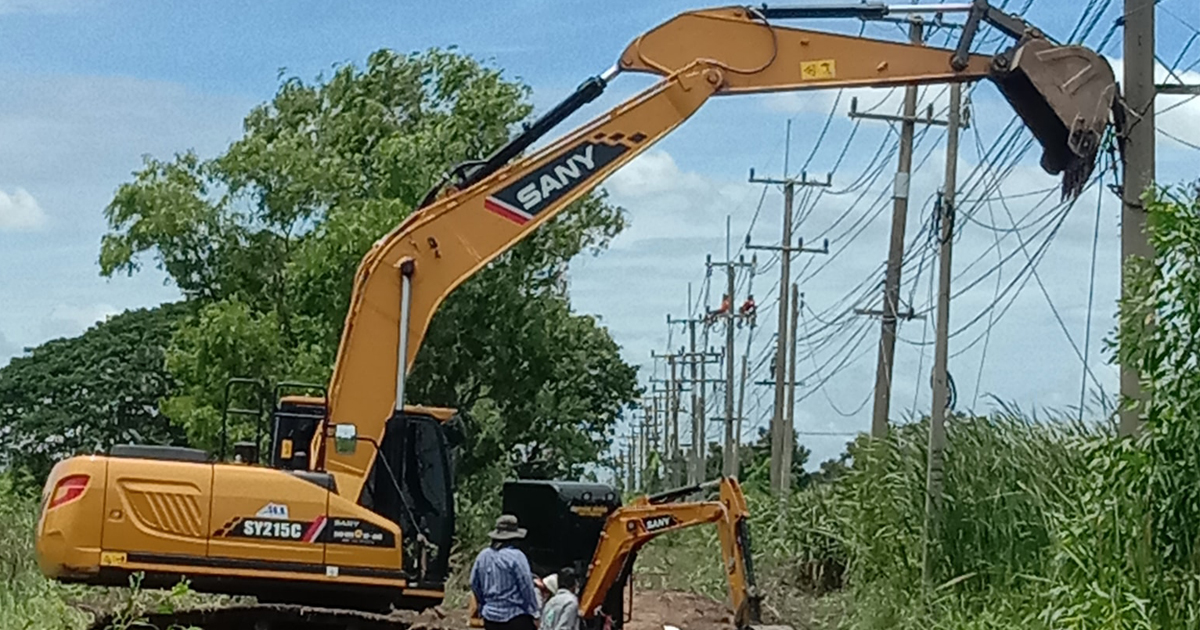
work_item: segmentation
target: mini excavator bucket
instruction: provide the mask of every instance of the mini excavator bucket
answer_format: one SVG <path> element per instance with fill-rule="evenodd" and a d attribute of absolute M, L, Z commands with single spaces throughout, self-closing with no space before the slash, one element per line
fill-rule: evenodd
<path fill-rule="evenodd" d="M 1092 172 L 1102 138 L 1107 127 L 1117 89 L 1112 69 L 1106 60 L 1090 49 L 1076 45 L 1057 45 L 1041 37 L 1026 37 L 1018 44 L 993 59 L 992 78 L 1006 98 L 1043 147 L 1042 168 L 1053 175 L 1063 174 L 1063 199 L 1078 197 Z"/>

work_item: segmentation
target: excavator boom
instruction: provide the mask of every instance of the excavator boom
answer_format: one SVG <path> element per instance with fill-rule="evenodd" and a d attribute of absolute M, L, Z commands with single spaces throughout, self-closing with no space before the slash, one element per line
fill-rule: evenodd
<path fill-rule="evenodd" d="M 367 439 L 379 440 L 389 417 L 402 401 L 403 383 L 437 307 L 453 289 L 685 121 L 712 96 L 849 87 L 973 81 L 993 76 L 1046 149 L 1045 166 L 1052 172 L 1070 170 L 1064 193 L 1076 193 L 1079 175 L 1089 173 L 1114 93 L 1112 71 L 1101 57 L 1083 47 L 1053 45 L 1026 23 L 973 2 L 966 30 L 972 35 L 984 20 L 1019 38 L 1016 46 L 997 58 L 967 54 L 964 44 L 956 51 L 779 26 L 771 17 L 836 16 L 864 17 L 864 7 L 882 15 L 890 9 L 882 5 L 850 5 L 835 9 L 729 7 L 685 12 L 632 41 L 611 71 L 584 83 L 575 93 L 486 161 L 470 163 L 452 173 L 450 186 L 373 246 L 359 266 L 329 390 L 329 421 L 334 424 L 353 423 Z M 570 113 L 596 97 L 613 77 L 624 71 L 652 73 L 664 77 L 657 84 L 533 154 L 514 160 L 515 156 Z M 368 452 L 346 455 L 327 453 L 323 459 L 345 496 L 357 496 L 374 459 Z M 313 453 L 325 446 L 314 441 Z"/>

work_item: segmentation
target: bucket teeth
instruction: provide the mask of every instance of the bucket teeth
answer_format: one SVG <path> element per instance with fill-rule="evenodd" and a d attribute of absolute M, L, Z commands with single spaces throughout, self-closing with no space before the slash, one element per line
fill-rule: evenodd
<path fill-rule="evenodd" d="M 1050 174 L 1062 174 L 1063 199 L 1074 199 L 1081 193 L 1093 171 L 1100 143 L 1109 123 L 1109 116 L 1116 93 L 1116 85 L 1112 69 L 1105 59 L 1093 51 L 1078 45 L 1060 46 L 1040 37 L 1031 37 L 1023 40 L 1013 48 L 994 58 L 991 78 L 1043 147 L 1042 168 Z"/>

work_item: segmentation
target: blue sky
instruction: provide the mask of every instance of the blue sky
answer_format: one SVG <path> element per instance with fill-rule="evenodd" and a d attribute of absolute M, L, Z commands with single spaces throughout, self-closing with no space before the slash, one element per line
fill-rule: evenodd
<path fill-rule="evenodd" d="M 694 4 L 681 2 L 567 2 L 520 0 L 501 3 L 435 2 L 119 2 L 115 0 L 0 0 L 0 315 L 0 363 L 47 339 L 76 334 L 107 314 L 176 298 L 177 293 L 151 265 L 133 278 L 100 279 L 96 260 L 105 204 L 146 154 L 162 157 L 191 148 L 211 157 L 239 135 L 242 115 L 274 93 L 280 69 L 309 79 L 339 63 L 359 62 L 381 46 L 406 51 L 451 45 L 488 59 L 533 86 L 535 104 L 544 111 L 586 77 L 606 69 L 634 36 Z M 600 258 L 581 257 L 571 269 L 576 309 L 599 315 L 645 378 L 656 372 L 648 354 L 683 342 L 678 330 L 669 339 L 665 315 L 684 316 L 688 281 L 703 296 L 705 254 L 725 257 L 725 216 L 730 215 L 735 249 L 749 231 L 756 242 L 779 240 L 780 192 L 745 182 L 748 168 L 778 176 L 786 148 L 794 171 L 807 161 L 810 172 L 824 174 L 851 141 L 833 179 L 835 191 L 804 211 L 796 233 L 810 240 L 827 235 L 837 256 L 797 259 L 806 305 L 801 330 L 797 428 L 806 433 L 851 433 L 868 427 L 878 324 L 847 313 L 882 278 L 891 208 L 873 203 L 889 186 L 895 159 L 885 155 L 896 137 L 887 124 L 864 122 L 858 127 L 845 115 L 851 95 L 885 113 L 899 109 L 899 93 L 860 89 L 837 98 L 836 92 L 714 100 L 690 122 L 605 184 L 616 201 L 628 209 L 632 227 Z M 978 194 L 955 250 L 956 287 L 966 288 L 953 304 L 952 328 L 970 325 L 951 341 L 951 367 L 961 408 L 990 409 L 989 394 L 1030 407 L 1063 407 L 1078 404 L 1085 333 L 1090 367 L 1102 390 L 1112 393 L 1117 377 L 1100 348 L 1112 327 L 1117 292 L 1119 209 L 1110 193 L 1101 198 L 1091 331 L 1085 331 L 1097 194 L 1090 192 L 1067 214 L 1030 281 L 1005 289 L 1023 267 L 1053 227 L 1053 221 L 1018 218 L 1035 207 L 1036 192 L 1056 184 L 1039 170 L 1032 150 L 999 187 L 1021 229 L 1015 231 L 996 194 Z M 932 129 L 919 140 L 907 232 L 913 251 L 903 295 L 919 311 L 927 308 L 933 259 L 919 234 L 943 171 L 939 129 Z M 892 416 L 927 410 L 932 318 L 903 324 L 898 351 Z M 991 145 L 1011 115 L 993 87 L 985 84 L 971 92 L 975 126 L 964 132 L 960 182 L 980 164 L 974 144 Z M 1163 0 L 1158 9 L 1160 57 L 1172 64 L 1200 19 L 1200 5 L 1184 0 Z M 752 289 L 763 309 L 751 342 L 752 368 L 768 361 L 778 267 L 762 255 Z M 1161 128 L 1192 143 L 1200 143 L 1200 103 L 1160 97 Z M 1027 17 L 1054 36 L 1065 40 L 1087 4 L 1035 0 Z M 1160 136 L 1159 175 L 1166 182 L 1195 178 L 1195 150 Z M 649 83 L 649 77 L 624 76 L 600 100 L 561 129 L 598 114 Z M 1088 14 L 1101 16 L 1087 41 L 1096 45 L 1109 30 L 1121 3 L 1097 1 Z M 748 434 L 769 415 L 769 391 L 752 387 L 747 400 Z M 819 459 L 835 455 L 847 438 L 839 435 L 804 435 Z M 869 25 L 868 36 L 902 39 L 900 26 Z M 821 21 L 814 28 L 857 32 L 858 22 Z M 921 102 L 944 106 L 944 89 L 923 89 Z M 996 320 L 987 308 L 999 294 L 1007 310 Z M 1120 31 L 1103 52 L 1119 59 Z M 1200 46 L 1184 55 L 1184 68 L 1200 58 Z M 789 147 L 782 132 L 788 119 L 794 125 Z M 736 343 L 744 349 L 749 329 L 741 330 Z M 712 290 L 710 306 L 720 301 L 719 283 Z M 930 41 L 940 45 L 948 35 L 937 31 Z M 824 143 L 815 141 L 828 119 Z M 1195 67 L 1185 78 L 1200 83 Z"/>

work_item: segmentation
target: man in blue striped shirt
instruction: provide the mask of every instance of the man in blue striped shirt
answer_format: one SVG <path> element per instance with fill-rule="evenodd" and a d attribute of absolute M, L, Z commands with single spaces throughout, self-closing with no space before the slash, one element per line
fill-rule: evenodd
<path fill-rule="evenodd" d="M 475 597 L 486 630 L 535 630 L 535 620 L 540 614 L 532 573 L 527 558 L 513 543 L 525 537 L 526 530 L 519 527 L 517 517 L 505 514 L 498 518 L 494 529 L 489 535 L 493 543 L 478 554 L 471 572 L 471 589 Z"/>

